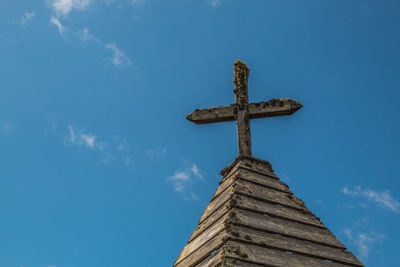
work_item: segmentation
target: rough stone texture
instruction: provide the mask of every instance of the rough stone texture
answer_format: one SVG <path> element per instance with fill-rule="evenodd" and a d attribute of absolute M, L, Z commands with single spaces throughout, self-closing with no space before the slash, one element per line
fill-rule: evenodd
<path fill-rule="evenodd" d="M 173 267 L 212 266 L 263 266 L 286 267 L 309 266 L 313 267 L 338 266 L 348 266 L 363 267 L 362 263 L 328 230 L 318 217 L 311 213 L 302 201 L 294 195 L 287 185 L 280 181 L 278 177 L 274 174 L 270 164 L 266 161 L 246 156 L 240 156 L 221 172 L 223 176 L 220 184 L 200 220 L 198 225 L 189 239 L 187 244 L 175 262 Z"/>
<path fill-rule="evenodd" d="M 248 87 L 249 69 L 245 63 L 239 60 L 234 63 L 234 81 L 235 87 L 234 91 L 235 97 L 235 104 L 227 106 L 214 107 L 200 110 L 198 109 L 186 116 L 187 119 L 197 124 L 203 124 L 236 120 L 237 124 L 237 134 L 239 155 L 248 156 L 252 156 L 250 126 L 250 119 L 287 115 L 291 115 L 303 106 L 301 104 L 294 100 L 284 98 L 271 100 L 266 102 L 252 103 L 249 104 L 248 99 Z"/>
<path fill-rule="evenodd" d="M 209 204 L 206 208 L 190 238 L 175 262 L 173 267 L 257 267 L 261 266 L 268 267 L 337 267 L 344 266 L 363 267 L 362 263 L 351 253 L 347 251 L 345 247 L 325 226 L 320 219 L 310 212 L 303 202 L 295 196 L 286 184 L 280 181 L 273 171 L 269 162 L 251 157 L 250 119 L 286 115 L 292 114 L 302 107 L 301 103 L 288 99 L 274 99 L 267 102 L 248 103 L 248 87 L 249 69 L 245 63 L 238 60 L 234 63 L 235 104 L 213 108 L 196 110 L 185 118 L 197 124 L 202 124 L 237 120 L 237 124 L 239 155 L 231 164 L 221 171 L 222 179 Z"/>

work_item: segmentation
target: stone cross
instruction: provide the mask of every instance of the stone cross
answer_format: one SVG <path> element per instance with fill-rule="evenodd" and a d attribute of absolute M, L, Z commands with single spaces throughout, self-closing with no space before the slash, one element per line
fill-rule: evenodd
<path fill-rule="evenodd" d="M 240 156 L 252 156 L 251 146 L 250 119 L 287 115 L 291 115 L 303 106 L 301 104 L 294 100 L 284 98 L 278 99 L 273 99 L 266 102 L 252 103 L 248 103 L 248 87 L 249 69 L 245 63 L 239 60 L 234 63 L 234 77 L 233 81 L 235 85 L 234 93 L 235 95 L 235 103 L 228 106 L 222 106 L 204 109 L 197 109 L 185 117 L 187 119 L 197 124 L 204 124 L 218 122 L 232 121 L 236 120 L 237 124 L 238 147 Z"/>

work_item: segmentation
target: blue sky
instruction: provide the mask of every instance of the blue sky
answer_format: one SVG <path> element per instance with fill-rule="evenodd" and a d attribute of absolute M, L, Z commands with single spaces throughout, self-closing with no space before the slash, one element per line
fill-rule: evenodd
<path fill-rule="evenodd" d="M 0 8 L 0 267 L 50 267 L 171 266 L 190 235 L 220 180 L 219 171 L 231 162 L 237 154 L 235 122 L 197 126 L 185 120 L 185 115 L 196 109 L 233 103 L 233 62 L 239 57 L 250 66 L 249 95 L 252 102 L 284 97 L 298 100 L 305 106 L 292 116 L 251 121 L 254 156 L 271 162 L 276 173 L 366 266 L 397 266 L 400 213 L 399 171 L 400 149 L 399 101 L 400 95 L 400 1 L 344 0 L 329 1 L 267 0 L 240 1 L 232 0 L 60 0 L 20 1 L 1 0 Z"/>

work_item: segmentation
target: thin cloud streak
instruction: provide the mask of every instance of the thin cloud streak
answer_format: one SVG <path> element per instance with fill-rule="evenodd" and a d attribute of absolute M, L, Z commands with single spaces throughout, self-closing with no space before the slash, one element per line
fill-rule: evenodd
<path fill-rule="evenodd" d="M 113 55 L 111 59 L 111 63 L 116 66 L 120 66 L 122 67 L 131 65 L 131 61 L 129 57 L 123 52 L 113 43 L 108 43 L 104 46 L 108 49 L 112 51 Z"/>
<path fill-rule="evenodd" d="M 52 14 L 50 19 L 50 23 L 56 26 L 61 36 L 65 37 L 64 33 L 65 33 L 67 28 L 63 25 L 62 19 L 68 16 L 69 13 L 73 10 L 77 10 L 82 11 L 88 8 L 94 0 L 48 0 L 48 7 L 52 10 Z M 112 56 L 108 61 L 115 66 L 120 67 L 129 67 L 132 63 L 131 59 L 113 42 L 104 43 L 98 38 L 92 35 L 87 27 L 85 27 L 80 30 L 74 31 L 76 36 L 83 42 L 93 41 L 94 42 L 100 44 L 108 50 L 112 52 Z M 141 4 L 145 1 L 137 0 L 131 2 L 134 4 Z M 114 1 L 109 1 L 103 0 L 103 2 L 110 3 Z"/>
<path fill-rule="evenodd" d="M 105 44 L 98 38 L 91 34 L 88 28 L 86 27 L 83 28 L 77 32 L 77 35 L 82 42 L 85 42 L 92 41 L 98 44 L 100 44 L 112 52 L 112 56 L 108 61 L 115 66 L 120 67 L 129 67 L 132 63 L 131 59 L 122 51 L 117 47 L 115 43 L 110 42 L 110 43 Z"/>
<path fill-rule="evenodd" d="M 97 136 L 93 134 L 87 132 L 82 129 L 78 130 L 71 125 L 68 125 L 68 135 L 64 139 L 64 144 L 67 146 L 75 146 L 81 148 L 86 148 L 91 151 L 99 153 L 101 157 L 100 162 L 105 165 L 109 165 L 112 161 L 119 161 L 125 165 L 130 165 L 132 161 L 131 156 L 130 148 L 122 141 L 117 138 L 112 142 L 99 141 Z"/>
<path fill-rule="evenodd" d="M 199 200 L 198 196 L 194 193 L 190 191 L 192 183 L 193 184 L 197 180 L 203 180 L 203 176 L 201 175 L 201 171 L 197 166 L 197 165 L 193 163 L 189 168 L 182 169 L 175 171 L 174 175 L 167 177 L 167 181 L 171 182 L 175 191 L 180 193 L 183 194 L 184 199 L 189 200 Z"/>
<path fill-rule="evenodd" d="M 61 23 L 58 18 L 52 16 L 50 20 L 50 23 L 54 25 L 58 28 L 59 33 L 62 35 L 64 33 L 65 29 L 65 28 Z"/>
<path fill-rule="evenodd" d="M 49 2 L 49 4 L 53 11 L 57 16 L 67 16 L 73 9 L 82 10 L 86 9 L 90 4 L 91 4 L 92 0 L 53 0 Z"/>
<path fill-rule="evenodd" d="M 342 190 L 342 192 L 346 195 L 356 197 L 363 197 L 371 201 L 375 202 L 379 205 L 392 211 L 396 213 L 400 213 L 400 203 L 392 197 L 389 191 L 387 190 L 381 191 L 383 192 L 379 192 L 369 189 L 363 189 L 359 186 L 355 187 L 354 191 L 350 189 L 346 185 Z"/>
<path fill-rule="evenodd" d="M 18 22 L 22 25 L 24 25 L 34 18 L 36 14 L 34 13 L 36 12 L 32 11 L 30 12 L 25 12 L 23 16 L 22 16 Z"/>
<path fill-rule="evenodd" d="M 348 241 L 356 247 L 358 256 L 361 260 L 366 260 L 369 256 L 371 252 L 374 245 L 379 241 L 385 238 L 385 235 L 376 233 L 374 232 L 354 232 L 348 228 L 347 228 L 343 231 Z"/>
<path fill-rule="evenodd" d="M 193 163 L 191 169 L 190 169 L 193 174 L 201 179 L 203 179 L 203 177 L 200 170 L 199 169 L 196 164 Z"/>
<path fill-rule="evenodd" d="M 72 125 L 69 125 L 68 128 L 69 132 L 69 136 L 66 139 L 66 144 L 70 144 L 78 146 L 85 146 L 92 149 L 96 148 L 102 150 L 108 144 L 104 142 L 100 142 L 96 141 L 96 136 L 82 132 L 83 131 L 77 131 L 73 129 Z"/>
<path fill-rule="evenodd" d="M 93 41 L 97 43 L 100 43 L 100 40 L 91 34 L 88 28 L 86 27 L 85 27 L 80 30 L 79 30 L 77 34 L 79 38 L 82 42 L 86 42 Z"/>

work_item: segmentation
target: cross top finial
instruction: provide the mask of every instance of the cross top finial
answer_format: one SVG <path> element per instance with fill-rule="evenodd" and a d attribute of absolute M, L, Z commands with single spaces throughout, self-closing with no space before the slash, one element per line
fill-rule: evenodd
<path fill-rule="evenodd" d="M 234 92 L 235 96 L 235 104 L 228 106 L 220 106 L 220 107 L 197 110 L 186 116 L 187 119 L 197 124 L 202 124 L 229 121 L 237 120 L 238 143 L 239 155 L 248 156 L 252 156 L 251 147 L 250 119 L 277 116 L 288 115 L 292 114 L 303 106 L 295 100 L 280 98 L 282 99 L 273 99 L 267 102 L 251 103 L 248 102 L 248 87 L 249 69 L 246 64 L 238 59 L 234 64 L 234 77 L 233 82 L 235 86 Z"/>
<path fill-rule="evenodd" d="M 237 59 L 235 63 L 234 64 L 234 79 L 233 81 L 235 85 L 234 93 L 235 95 L 235 100 L 236 104 L 242 105 L 248 103 L 248 84 L 249 72 L 250 70 L 245 63 Z"/>

